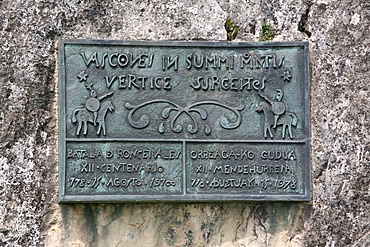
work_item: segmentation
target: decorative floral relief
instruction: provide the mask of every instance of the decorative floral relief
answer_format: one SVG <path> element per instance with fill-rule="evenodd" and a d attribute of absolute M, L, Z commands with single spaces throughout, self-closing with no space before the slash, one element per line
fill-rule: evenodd
<path fill-rule="evenodd" d="M 137 110 L 145 108 L 147 106 L 155 104 L 165 104 L 170 105 L 163 108 L 161 115 L 163 119 L 169 119 L 171 116 L 170 130 L 176 133 L 182 132 L 183 126 L 177 122 L 181 115 L 185 114 L 191 119 L 192 123 L 187 126 L 187 131 L 191 134 L 197 133 L 199 128 L 199 124 L 195 115 L 199 115 L 202 120 L 207 120 L 208 115 L 207 111 L 199 106 L 213 105 L 227 110 L 233 113 L 236 117 L 236 121 L 231 121 L 228 117 L 224 116 L 220 117 L 219 123 L 222 128 L 227 129 L 234 129 L 239 127 L 241 123 L 241 117 L 240 113 L 244 108 L 243 104 L 237 107 L 230 106 L 214 101 L 206 101 L 196 102 L 190 105 L 183 107 L 177 104 L 167 100 L 163 99 L 157 99 L 155 100 L 151 100 L 137 105 L 133 105 L 127 102 L 125 105 L 126 108 L 130 110 L 128 116 L 128 120 L 131 126 L 138 129 L 146 128 L 150 124 L 150 120 L 148 116 L 144 114 L 140 116 L 138 120 L 134 120 L 134 116 Z M 166 129 L 165 122 L 162 122 L 158 127 L 159 133 L 163 134 Z M 208 136 L 211 132 L 211 128 L 208 124 L 204 124 L 204 131 Z M 173 112 L 172 111 L 176 112 L 172 117 L 170 113 Z"/>

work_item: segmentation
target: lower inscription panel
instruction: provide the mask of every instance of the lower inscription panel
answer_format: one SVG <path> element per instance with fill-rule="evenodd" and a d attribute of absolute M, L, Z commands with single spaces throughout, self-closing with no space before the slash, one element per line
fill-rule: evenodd
<path fill-rule="evenodd" d="M 305 192 L 305 185 L 303 180 L 304 174 L 303 166 L 305 162 L 304 145 L 300 144 L 292 144 L 283 146 L 274 144 L 263 144 L 258 145 L 239 143 L 225 143 L 216 145 L 212 144 L 204 144 L 192 143 L 187 146 L 186 159 L 187 175 L 187 193 L 192 194 L 225 194 L 229 193 L 243 195 L 275 195 L 279 194 L 290 195 L 303 195 Z"/>
<path fill-rule="evenodd" d="M 182 143 L 138 143 L 134 142 L 128 143 L 107 142 L 103 145 L 98 142 L 72 142 L 67 144 L 67 150 L 66 159 L 67 161 L 65 190 L 67 195 L 148 195 L 171 194 L 183 194 L 183 180 Z"/>
<path fill-rule="evenodd" d="M 273 200 L 277 198 L 287 200 L 302 200 L 307 197 L 307 184 L 304 166 L 306 160 L 305 147 L 304 143 L 294 143 L 283 145 L 271 144 L 237 143 L 160 142 L 124 142 L 106 141 L 103 146 L 100 142 L 81 142 L 69 141 L 66 146 L 66 155 L 65 179 L 64 187 L 66 200 L 74 201 L 78 199 L 96 201 L 107 200 L 107 196 L 113 201 L 120 200 L 135 201 L 144 199 L 148 201 L 165 200 L 194 200 L 198 201 L 215 200 L 227 200 L 266 199 Z"/>

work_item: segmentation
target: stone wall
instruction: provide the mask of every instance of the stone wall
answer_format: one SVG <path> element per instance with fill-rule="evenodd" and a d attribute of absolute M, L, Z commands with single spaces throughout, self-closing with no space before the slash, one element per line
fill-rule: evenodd
<path fill-rule="evenodd" d="M 196 0 L 149 0 L 141 1 L 119 0 L 33 0 L 0 0 L 0 241 L 0 246 L 365 246 L 370 245 L 370 194 L 370 112 L 370 72 L 370 2 L 362 0 L 273 1 L 269 0 Z M 229 17 L 242 28 L 236 37 L 236 41 L 258 41 L 261 37 L 262 26 L 267 24 L 275 30 L 273 41 L 309 41 L 311 62 L 311 111 L 312 201 L 308 203 L 269 202 L 209 203 L 103 204 L 58 204 L 57 145 L 57 39 L 77 38 L 151 40 L 192 40 L 211 41 L 226 40 L 225 20 Z"/>

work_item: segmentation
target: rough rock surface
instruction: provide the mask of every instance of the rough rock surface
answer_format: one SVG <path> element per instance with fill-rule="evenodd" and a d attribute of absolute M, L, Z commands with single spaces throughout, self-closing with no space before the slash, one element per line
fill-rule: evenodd
<path fill-rule="evenodd" d="M 315 0 L 311 1 L 239 0 L 172 0 L 168 1 L 158 0 L 132 1 L 128 0 L 0 0 L 0 234 L 0 246 L 366 246 L 370 245 L 370 132 L 370 95 L 369 91 L 370 73 L 370 2 L 362 0 Z M 312 186 L 313 200 L 308 203 L 263 203 L 253 202 L 237 203 L 83 204 L 61 205 L 57 204 L 57 39 L 80 38 L 150 40 L 226 40 L 225 21 L 229 17 L 241 26 L 237 41 L 258 41 L 263 21 L 277 29 L 274 41 L 295 41 L 306 40 L 310 41 L 311 71 L 311 124 Z"/>

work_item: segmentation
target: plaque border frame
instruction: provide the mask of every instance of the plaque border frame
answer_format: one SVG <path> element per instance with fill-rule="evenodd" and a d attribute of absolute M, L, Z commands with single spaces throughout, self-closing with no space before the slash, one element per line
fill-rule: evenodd
<path fill-rule="evenodd" d="M 58 176 L 58 193 L 59 203 L 127 203 L 138 202 L 142 203 L 147 202 L 208 202 L 225 201 L 229 202 L 238 201 L 311 201 L 311 154 L 310 141 L 311 137 L 310 126 L 310 71 L 309 42 L 305 41 L 283 42 L 236 42 L 214 41 L 155 41 L 133 40 L 109 40 L 87 39 L 63 39 L 58 41 Z M 65 136 L 66 132 L 66 124 L 64 120 L 66 119 L 65 99 L 66 95 L 65 88 L 66 83 L 65 58 L 64 47 L 67 45 L 98 45 L 121 46 L 141 46 L 170 47 L 191 47 L 222 48 L 229 49 L 243 47 L 250 48 L 269 47 L 295 47 L 299 46 L 303 47 L 304 55 L 304 64 L 302 72 L 305 86 L 305 129 L 306 137 L 304 140 L 304 146 L 306 162 L 303 169 L 304 173 L 303 177 L 305 181 L 303 183 L 305 193 L 300 195 L 294 194 L 279 195 L 259 194 L 211 194 L 155 195 L 66 195 L 65 190 L 66 180 L 66 159 L 65 154 L 67 141 Z M 278 140 L 261 140 L 256 142 L 272 143 L 285 142 Z M 126 141 L 145 142 L 149 140 L 128 140 Z M 254 141 L 250 141 L 246 140 L 245 143 L 257 143 Z M 84 141 L 88 141 L 92 139 L 85 138 Z M 188 142 L 194 142 L 191 138 Z M 105 141 L 103 140 L 94 140 L 97 141 Z M 175 140 L 179 142 L 182 140 Z"/>

